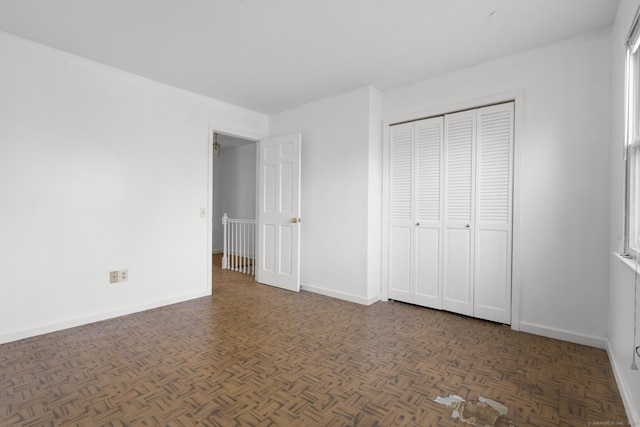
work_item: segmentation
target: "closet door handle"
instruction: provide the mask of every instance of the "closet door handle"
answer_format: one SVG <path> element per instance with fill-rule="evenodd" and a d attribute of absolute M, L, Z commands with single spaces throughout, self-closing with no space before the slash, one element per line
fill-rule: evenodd
<path fill-rule="evenodd" d="M 416 226 L 419 226 L 420 225 L 419 221 L 417 224 L 416 222 Z"/>
<path fill-rule="evenodd" d="M 470 224 L 466 224 L 465 226 L 466 228 L 470 228 Z"/>

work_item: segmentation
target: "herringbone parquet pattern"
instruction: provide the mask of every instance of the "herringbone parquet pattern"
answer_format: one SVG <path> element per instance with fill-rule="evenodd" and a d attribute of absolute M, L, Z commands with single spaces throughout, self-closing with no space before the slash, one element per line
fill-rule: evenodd
<path fill-rule="evenodd" d="M 99 425 L 126 426 L 170 425 L 320 426 L 468 426 L 451 417 L 451 409 L 434 402 L 435 397 L 456 394 L 470 401 L 484 395 L 509 407 L 508 417 L 519 426 L 585 426 L 590 421 L 627 421 L 605 351 L 518 332 L 503 326 L 446 313 L 393 302 L 362 306 L 305 292 L 293 293 L 254 283 L 252 276 L 216 269 L 213 296 L 6 344 L 0 346 L 0 426 Z"/>

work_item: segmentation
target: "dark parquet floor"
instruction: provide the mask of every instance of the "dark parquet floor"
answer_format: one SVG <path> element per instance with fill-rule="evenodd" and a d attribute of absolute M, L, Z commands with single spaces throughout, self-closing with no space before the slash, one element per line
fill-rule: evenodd
<path fill-rule="evenodd" d="M 100 425 L 117 426 L 229 426 L 469 426 L 451 416 L 452 409 L 433 401 L 454 393 L 470 401 L 484 395 L 509 407 L 507 416 L 518 426 L 584 426 L 601 422 L 627 422 L 606 351 L 514 331 L 509 327 L 395 302 L 380 302 L 367 307 L 306 292 L 294 293 L 254 283 L 250 276 L 214 268 L 214 295 L 148 311 L 0 345 L 0 426 Z"/>

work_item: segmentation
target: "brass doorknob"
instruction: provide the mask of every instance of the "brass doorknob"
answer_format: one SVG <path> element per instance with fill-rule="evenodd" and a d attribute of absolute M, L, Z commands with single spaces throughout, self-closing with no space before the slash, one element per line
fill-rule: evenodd
<path fill-rule="evenodd" d="M 299 221 L 299 219 L 297 218 L 291 218 L 290 221 L 292 223 L 298 223 Z"/>

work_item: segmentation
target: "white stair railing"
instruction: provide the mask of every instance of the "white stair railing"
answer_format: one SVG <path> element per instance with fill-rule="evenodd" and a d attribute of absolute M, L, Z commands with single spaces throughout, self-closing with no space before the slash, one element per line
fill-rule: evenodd
<path fill-rule="evenodd" d="M 223 232 L 223 247 L 222 268 L 240 272 L 251 275 L 255 275 L 255 256 L 256 233 L 256 220 L 234 219 L 228 217 L 226 213 L 222 216 Z"/>

